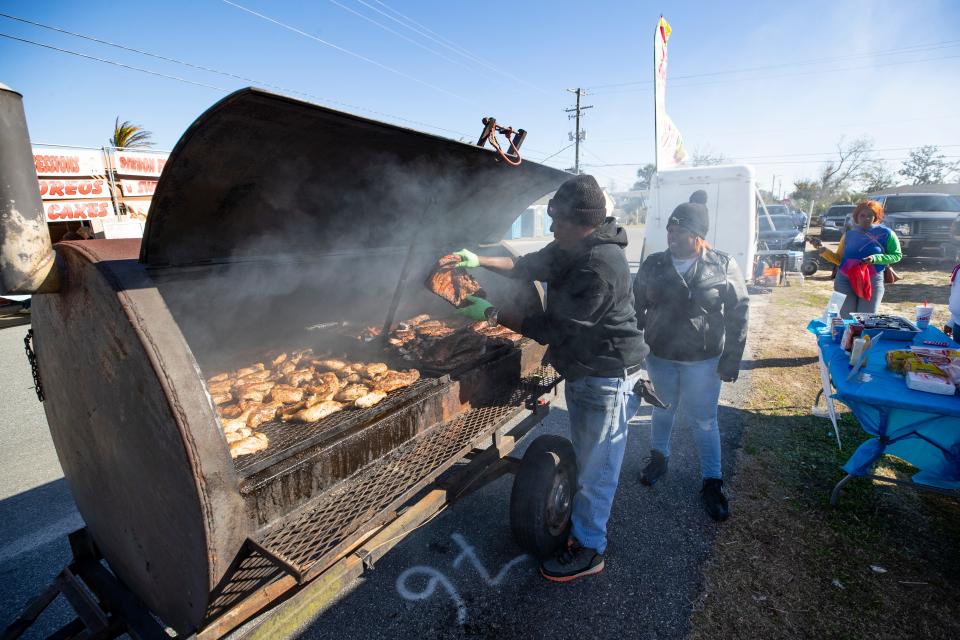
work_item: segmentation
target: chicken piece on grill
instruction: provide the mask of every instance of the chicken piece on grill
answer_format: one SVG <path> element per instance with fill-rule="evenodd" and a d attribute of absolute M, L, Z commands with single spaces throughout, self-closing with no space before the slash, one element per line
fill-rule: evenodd
<path fill-rule="evenodd" d="M 355 373 L 361 373 L 365 370 L 366 364 L 362 363 L 351 363 L 335 372 L 337 376 L 341 378 L 349 376 Z"/>
<path fill-rule="evenodd" d="M 243 407 L 236 404 L 232 404 L 234 405 L 218 406 L 217 409 L 218 413 L 222 418 L 231 419 L 239 417 L 243 411 Z"/>
<path fill-rule="evenodd" d="M 351 403 L 370 392 L 370 390 L 367 386 L 360 384 L 349 384 L 342 389 L 336 394 L 335 399 L 340 402 Z"/>
<path fill-rule="evenodd" d="M 464 269 L 455 266 L 461 260 L 458 256 L 450 254 L 440 258 L 433 270 L 428 276 L 424 284 L 429 290 L 443 298 L 456 307 L 461 307 L 468 303 L 467 296 L 474 295 L 485 298 L 485 293 L 477 280 Z"/>
<path fill-rule="evenodd" d="M 236 393 L 237 399 L 241 401 L 246 400 L 256 402 L 262 402 L 264 398 L 272 389 L 277 383 L 268 381 L 241 385 L 236 386 Z"/>
<path fill-rule="evenodd" d="M 417 327 L 417 333 L 418 337 L 437 338 L 442 338 L 455 333 L 456 329 L 448 326 L 441 325 L 439 326 L 433 326 L 421 328 Z"/>
<path fill-rule="evenodd" d="M 222 373 L 209 377 L 207 381 L 208 386 L 213 384 L 226 381 L 234 377 L 233 373 L 228 372 L 226 373 Z"/>
<path fill-rule="evenodd" d="M 269 447 L 269 443 L 268 437 L 264 434 L 259 432 L 255 432 L 250 436 L 230 444 L 230 454 L 232 458 L 256 453 Z"/>
<path fill-rule="evenodd" d="M 263 382 L 268 380 L 275 375 L 271 370 L 260 370 L 238 377 L 235 383 L 239 385 L 259 382 Z"/>
<path fill-rule="evenodd" d="M 242 428 L 231 432 L 225 433 L 225 437 L 228 444 L 241 440 L 252 435 L 253 431 L 247 427 Z"/>
<path fill-rule="evenodd" d="M 390 370 L 370 382 L 370 386 L 373 391 L 382 391 L 386 393 L 409 386 L 418 380 L 420 376 L 419 372 L 415 369 L 410 369 L 406 371 L 396 371 Z"/>
<path fill-rule="evenodd" d="M 415 326 L 419 324 L 431 320 L 429 314 L 420 314 L 404 321 L 404 324 L 412 326 Z M 459 258 L 457 260 L 459 263 Z"/>
<path fill-rule="evenodd" d="M 276 371 L 281 377 L 285 376 L 296 370 L 299 364 L 291 359 L 288 360 L 277 367 Z"/>
<path fill-rule="evenodd" d="M 374 377 L 386 373 L 389 369 L 388 365 L 384 363 L 380 362 L 377 362 L 368 364 L 364 367 L 364 372 L 367 377 Z"/>
<path fill-rule="evenodd" d="M 314 372 L 312 368 L 306 368 L 302 369 L 298 369 L 286 374 L 285 379 L 287 383 L 292 386 L 300 386 L 305 383 L 311 381 L 314 377 Z"/>
<path fill-rule="evenodd" d="M 220 405 L 225 404 L 233 400 L 233 396 L 232 392 L 228 390 L 228 391 L 221 393 L 211 393 L 211 397 L 215 405 Z"/>
<path fill-rule="evenodd" d="M 221 426 L 224 433 L 229 433 L 247 427 L 247 419 L 252 412 L 254 407 L 245 405 L 242 412 L 236 418 L 221 418 Z"/>
<path fill-rule="evenodd" d="M 236 382 L 232 378 L 227 380 L 214 383 L 207 383 L 208 390 L 211 395 L 221 395 L 230 392 Z"/>
<path fill-rule="evenodd" d="M 271 401 L 273 402 L 260 403 L 252 407 L 247 419 L 247 426 L 250 428 L 255 428 L 261 424 L 267 422 L 274 420 L 277 414 L 284 405 L 278 401 Z"/>
<path fill-rule="evenodd" d="M 243 368 L 237 370 L 236 375 L 238 378 L 248 374 L 253 373 L 257 371 L 261 371 L 265 369 L 265 365 L 261 362 L 262 363 L 257 363 L 249 367 Z"/>
<path fill-rule="evenodd" d="M 270 394 L 272 399 L 285 404 L 296 403 L 302 401 L 305 393 L 305 389 L 285 384 L 278 384 L 272 388 Z"/>
<path fill-rule="evenodd" d="M 351 374 L 343 378 L 342 381 L 345 384 L 355 384 L 361 382 L 363 378 L 359 373 L 351 373 Z"/>
<path fill-rule="evenodd" d="M 314 359 L 312 363 L 314 367 L 321 371 L 333 371 L 338 372 L 351 364 L 341 359 L 329 358 L 327 359 Z"/>
<path fill-rule="evenodd" d="M 324 400 L 332 400 L 341 387 L 341 383 L 334 372 L 324 372 L 316 377 L 314 383 L 303 386 L 307 392 Z"/>
<path fill-rule="evenodd" d="M 381 402 L 387 395 L 387 393 L 381 390 L 374 390 L 358 398 L 354 402 L 354 406 L 361 409 L 369 408 Z"/>
<path fill-rule="evenodd" d="M 395 347 L 399 347 L 411 341 L 417 340 L 417 333 L 411 329 L 397 329 L 392 332 L 386 341 Z"/>
<path fill-rule="evenodd" d="M 290 355 L 285 352 L 283 352 L 273 358 L 271 362 L 271 368 L 275 369 L 287 360 Z"/>
<path fill-rule="evenodd" d="M 343 409 L 344 405 L 339 402 L 328 400 L 305 408 L 295 414 L 291 419 L 302 422 L 315 422 Z"/>

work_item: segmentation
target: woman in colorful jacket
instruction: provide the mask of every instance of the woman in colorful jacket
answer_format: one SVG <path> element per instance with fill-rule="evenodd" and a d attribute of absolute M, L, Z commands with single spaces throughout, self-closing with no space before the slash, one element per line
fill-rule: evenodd
<path fill-rule="evenodd" d="M 834 284 L 834 290 L 847 296 L 840 310 L 841 317 L 847 317 L 850 312 L 877 313 L 884 294 L 884 281 L 883 272 L 889 265 L 899 262 L 902 256 L 899 240 L 892 230 L 880 224 L 884 216 L 883 206 L 879 202 L 869 200 L 859 203 L 852 214 L 854 227 L 843 235 L 836 251 L 823 248 L 819 239 L 811 238 L 811 243 L 820 250 L 820 256 L 839 267 Z M 862 265 L 868 265 L 867 272 L 869 279 L 869 297 L 858 295 L 857 291 L 863 291 L 863 287 L 852 285 L 850 276 L 851 270 L 860 269 Z"/>

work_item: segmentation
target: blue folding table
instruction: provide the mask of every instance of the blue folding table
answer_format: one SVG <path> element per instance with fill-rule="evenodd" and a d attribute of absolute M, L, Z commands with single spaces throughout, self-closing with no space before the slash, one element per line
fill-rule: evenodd
<path fill-rule="evenodd" d="M 960 496 L 960 395 L 947 396 L 912 390 L 907 387 L 903 376 L 886 369 L 886 351 L 908 348 L 910 344 L 922 345 L 923 341 L 947 342 L 952 349 L 960 347 L 935 327 L 928 327 L 911 342 L 881 339 L 870 349 L 867 363 L 857 375 L 848 380 L 851 369 L 848 355 L 831 337 L 824 324 L 816 319 L 808 327 L 817 337 L 819 349 L 828 368 L 835 393 L 833 397 L 849 406 L 862 428 L 874 437 L 861 444 L 843 467 L 847 474 L 835 487 L 831 495 L 831 504 L 835 504 L 844 485 L 855 477 L 864 477 L 885 482 Z M 919 469 L 910 483 L 871 474 L 874 465 L 884 453 L 897 456 Z"/>

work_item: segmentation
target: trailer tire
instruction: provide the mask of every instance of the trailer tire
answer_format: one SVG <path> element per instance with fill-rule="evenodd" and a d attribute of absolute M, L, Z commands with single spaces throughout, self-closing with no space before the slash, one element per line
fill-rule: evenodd
<path fill-rule="evenodd" d="M 803 262 L 801 266 L 801 272 L 803 276 L 808 277 L 812 276 L 817 272 L 819 268 L 819 262 L 815 259 L 810 259 Z"/>
<path fill-rule="evenodd" d="M 510 503 L 510 520 L 513 537 L 522 549 L 540 559 L 547 557 L 565 544 L 569 536 L 573 497 L 577 486 L 577 468 L 575 454 L 571 442 L 565 438 L 554 435 L 542 435 L 532 442 L 526 451 L 514 480 Z"/>

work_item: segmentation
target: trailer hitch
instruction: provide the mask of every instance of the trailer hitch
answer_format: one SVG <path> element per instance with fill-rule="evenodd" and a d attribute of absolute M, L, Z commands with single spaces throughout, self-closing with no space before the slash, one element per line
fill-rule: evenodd
<path fill-rule="evenodd" d="M 484 127 L 476 146 L 483 147 L 488 140 L 501 158 L 508 164 L 512 166 L 519 166 L 522 160 L 520 156 L 519 150 L 527 134 L 526 130 L 520 129 L 515 130 L 511 127 L 506 127 L 498 125 L 495 118 L 491 116 L 482 119 Z M 496 137 L 497 133 L 503 134 L 509 143 L 510 151 L 505 153 Z"/>

